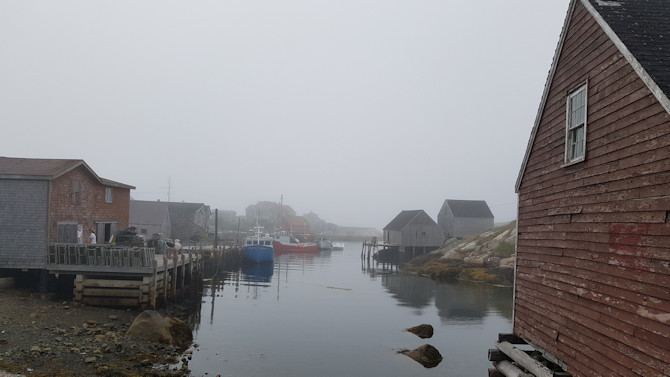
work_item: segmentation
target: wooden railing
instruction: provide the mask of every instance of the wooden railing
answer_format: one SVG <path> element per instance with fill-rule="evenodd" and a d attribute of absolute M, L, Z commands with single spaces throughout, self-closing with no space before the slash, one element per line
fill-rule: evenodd
<path fill-rule="evenodd" d="M 112 245 L 96 245 L 64 244 L 58 243 L 49 245 L 47 264 L 52 265 L 104 266 L 115 267 L 152 267 L 155 253 L 154 248 L 138 247 L 123 247 Z"/>

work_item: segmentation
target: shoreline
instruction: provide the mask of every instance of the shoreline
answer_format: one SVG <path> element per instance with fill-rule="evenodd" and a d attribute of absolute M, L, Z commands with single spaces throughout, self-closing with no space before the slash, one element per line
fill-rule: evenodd
<path fill-rule="evenodd" d="M 188 376 L 186 348 L 158 343 L 152 343 L 141 339 L 126 337 L 125 333 L 137 316 L 143 311 L 138 308 L 126 309 L 88 306 L 66 301 L 58 300 L 54 295 L 37 293 L 17 288 L 0 289 L 0 376 L 92 376 Z M 156 309 L 162 316 L 180 318 L 180 308 Z"/>

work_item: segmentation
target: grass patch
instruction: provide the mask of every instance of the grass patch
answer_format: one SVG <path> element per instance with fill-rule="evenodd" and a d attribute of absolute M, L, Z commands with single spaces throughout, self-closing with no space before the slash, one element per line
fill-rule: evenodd
<path fill-rule="evenodd" d="M 513 256 L 515 252 L 515 245 L 512 244 L 507 242 L 501 242 L 496 249 L 495 254 L 497 256 L 503 258 L 505 258 Z"/>
<path fill-rule="evenodd" d="M 455 280 L 458 275 L 461 271 L 461 269 L 450 265 L 445 263 L 434 262 L 430 262 L 419 268 L 417 272 L 422 275 L 430 276 L 432 279 L 440 281 L 451 281 Z"/>
<path fill-rule="evenodd" d="M 498 275 L 488 273 L 485 268 L 468 268 L 463 270 L 457 277 L 458 279 L 463 280 L 468 280 L 487 283 L 494 284 L 498 282 Z"/>

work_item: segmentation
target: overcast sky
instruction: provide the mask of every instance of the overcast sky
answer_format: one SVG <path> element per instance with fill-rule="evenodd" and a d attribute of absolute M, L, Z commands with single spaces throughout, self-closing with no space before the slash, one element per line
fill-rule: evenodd
<path fill-rule="evenodd" d="M 486 200 L 498 222 L 516 218 L 516 197 L 514 187 L 569 2 L 564 0 L 401 1 L 397 0 L 147 1 L 41 1 L 1 0 L 0 11 L 0 157 L 84 159 L 99 176 L 135 186 L 130 196 L 137 199 L 199 202 L 243 214 L 246 206 L 263 200 L 284 202 L 301 214 L 313 211 L 325 220 L 344 226 L 384 227 L 401 210 L 423 209 L 435 219 L 444 199 Z"/>

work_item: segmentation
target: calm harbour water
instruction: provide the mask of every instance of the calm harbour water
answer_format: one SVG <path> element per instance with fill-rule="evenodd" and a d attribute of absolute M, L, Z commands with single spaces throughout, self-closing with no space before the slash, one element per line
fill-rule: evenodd
<path fill-rule="evenodd" d="M 487 359 L 487 349 L 492 348 L 499 332 L 511 332 L 512 290 L 473 283 L 437 283 L 428 278 L 405 275 L 382 269 L 381 265 L 369 265 L 360 259 L 361 243 L 347 243 L 344 251 L 277 255 L 273 264 L 226 272 L 222 278 L 205 287 L 199 321 L 195 326 L 194 341 L 197 345 L 189 365 L 193 376 L 339 376 L 438 376 L 485 377 L 491 364 Z M 435 346 L 445 358 L 438 366 L 428 369 L 397 351 L 401 349 L 412 349 L 427 343 Z M 431 324 L 436 329 L 432 338 L 422 339 L 403 330 L 423 323 Z"/>

